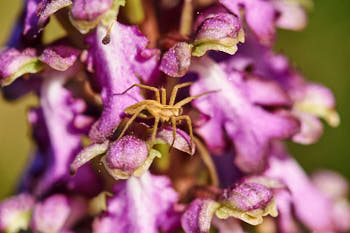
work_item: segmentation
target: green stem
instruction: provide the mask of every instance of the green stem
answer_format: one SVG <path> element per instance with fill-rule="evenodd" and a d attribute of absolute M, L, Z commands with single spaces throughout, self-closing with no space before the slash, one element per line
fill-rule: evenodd
<path fill-rule="evenodd" d="M 180 26 L 179 30 L 180 34 L 188 36 L 189 35 L 190 35 L 192 27 L 193 15 L 193 9 L 192 0 L 184 0 L 181 17 Z"/>

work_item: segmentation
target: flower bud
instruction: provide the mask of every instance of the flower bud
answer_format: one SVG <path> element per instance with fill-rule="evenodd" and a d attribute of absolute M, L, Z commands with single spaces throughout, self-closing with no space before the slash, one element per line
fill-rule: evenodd
<path fill-rule="evenodd" d="M 202 56 L 209 50 L 216 50 L 225 52 L 230 54 L 234 54 L 237 50 L 237 44 L 240 42 L 244 42 L 244 33 L 239 19 L 235 15 L 227 13 L 223 13 L 210 14 L 204 19 L 197 29 L 193 45 L 194 45 L 192 56 Z"/>
<path fill-rule="evenodd" d="M 229 217 L 235 217 L 253 225 L 256 225 L 262 223 L 263 219 L 262 217 L 269 214 L 274 217 L 278 216 L 277 209 L 275 203 L 273 199 L 273 195 L 271 190 L 260 184 L 254 183 L 245 183 L 238 184 L 238 185 L 231 189 L 226 189 L 222 195 L 220 202 L 222 206 L 216 211 L 216 215 L 221 219 L 225 219 Z"/>
<path fill-rule="evenodd" d="M 110 146 L 108 151 L 103 161 L 107 170 L 111 173 L 110 174 L 116 178 L 127 178 L 138 168 L 143 165 L 148 156 L 148 148 L 146 142 L 133 136 L 127 136 L 123 137 L 119 140 Z"/>

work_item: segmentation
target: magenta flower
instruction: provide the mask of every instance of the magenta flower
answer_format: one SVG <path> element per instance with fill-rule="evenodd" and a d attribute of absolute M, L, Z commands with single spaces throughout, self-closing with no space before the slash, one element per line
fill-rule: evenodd
<path fill-rule="evenodd" d="M 44 233 L 68 232 L 123 233 L 184 232 L 188 233 L 231 232 L 244 232 L 268 223 L 274 232 L 300 232 L 304 228 L 312 232 L 345 232 L 350 230 L 350 205 L 347 199 L 349 188 L 347 181 L 338 174 L 330 171 L 320 171 L 309 178 L 295 160 L 286 152 L 283 143 L 287 140 L 302 144 L 316 143 L 323 133 L 322 118 L 331 126 L 338 126 L 339 120 L 332 91 L 321 85 L 309 82 L 291 65 L 285 56 L 272 51 L 278 28 L 297 30 L 304 28 L 307 22 L 305 2 L 294 0 L 143 1 L 120 0 L 27 0 L 6 46 L 0 53 L 0 83 L 3 96 L 10 101 L 32 93 L 38 98 L 38 104 L 30 108 L 27 115 L 36 147 L 14 196 L 0 203 L 0 232 L 30 231 Z M 66 31 L 66 36 L 50 44 L 42 42 L 42 35 L 50 17 L 56 17 Z"/>

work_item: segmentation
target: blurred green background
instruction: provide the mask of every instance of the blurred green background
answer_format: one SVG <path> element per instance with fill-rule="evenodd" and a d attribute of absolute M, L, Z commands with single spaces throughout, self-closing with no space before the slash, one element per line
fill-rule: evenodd
<path fill-rule="evenodd" d="M 309 25 L 307 29 L 301 32 L 280 31 L 276 51 L 282 51 L 288 55 L 293 63 L 311 80 L 323 83 L 334 91 L 337 101 L 337 107 L 342 120 L 341 126 L 333 130 L 326 125 L 324 135 L 317 144 L 310 146 L 290 145 L 291 152 L 308 172 L 321 168 L 327 168 L 336 170 L 350 179 L 350 161 L 348 157 L 350 153 L 350 109 L 347 102 L 350 98 L 350 82 L 349 78 L 350 62 L 350 14 L 350 0 L 316 0 L 314 9 L 309 13 Z M 22 170 L 28 161 L 28 156 L 33 148 L 29 136 L 30 132 L 26 119 L 26 111 L 30 105 L 34 105 L 36 101 L 33 96 L 29 96 L 15 103 L 5 102 L 0 96 L 0 199 L 10 194 L 15 187 Z M 0 12 L 0 20 L 1 24 L 0 35 L 0 43 L 3 44 L 11 30 L 12 25 L 21 7 L 21 0 L 2 1 Z M 51 40 L 53 34 L 61 34 L 54 22 L 50 22 L 46 39 Z"/>

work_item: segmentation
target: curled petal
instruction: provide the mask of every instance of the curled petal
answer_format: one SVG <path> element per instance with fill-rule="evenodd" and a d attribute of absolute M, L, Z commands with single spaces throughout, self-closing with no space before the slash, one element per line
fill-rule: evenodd
<path fill-rule="evenodd" d="M 21 230 L 27 230 L 28 228 L 32 210 L 35 200 L 31 195 L 23 193 L 5 200 L 0 203 L 0 232 L 18 232 Z"/>
<path fill-rule="evenodd" d="M 5 86 L 10 84 L 19 77 L 27 73 L 36 73 L 44 68 L 43 63 L 38 59 L 37 54 L 35 49 L 29 48 L 25 49 L 21 51 L 13 48 L 0 52 L 0 85 Z"/>
<path fill-rule="evenodd" d="M 317 142 L 318 140 L 321 136 L 323 132 L 323 127 L 321 122 L 316 116 L 302 112 L 295 110 L 297 111 L 293 111 L 293 114 L 299 119 L 301 124 L 300 131 L 292 137 L 293 141 L 298 143 L 307 145 L 310 144 Z"/>
<path fill-rule="evenodd" d="M 195 146 L 191 147 L 191 139 L 189 135 L 185 132 L 179 129 L 176 129 L 176 135 L 173 147 L 179 150 L 189 154 L 192 155 L 195 153 Z M 169 145 L 171 145 L 173 140 L 173 131 L 171 127 L 164 127 L 158 131 L 156 139 L 164 142 L 168 144 Z"/>
<path fill-rule="evenodd" d="M 73 162 L 71 163 L 70 168 L 70 172 L 71 174 L 75 174 L 78 169 L 83 165 L 89 161 L 97 156 L 102 154 L 106 152 L 108 148 L 109 143 L 110 142 L 106 141 L 102 144 L 94 143 L 88 146 L 83 149 L 79 153 L 75 158 Z"/>
<path fill-rule="evenodd" d="M 208 199 L 195 199 L 197 200 L 193 201 L 182 216 L 181 219 L 181 223 L 182 227 L 186 233 L 209 233 L 210 228 L 212 219 L 215 212 L 219 207 L 221 205 L 215 201 Z"/>
<path fill-rule="evenodd" d="M 335 102 L 334 97 L 331 91 L 327 88 L 321 85 L 317 84 L 309 84 L 298 90 L 301 92 L 296 94 L 302 96 L 302 98 L 296 101 L 296 109 L 300 111 L 304 112 L 323 118 L 330 126 L 335 127 L 339 125 L 340 121 L 339 116 L 335 110 Z"/>
<path fill-rule="evenodd" d="M 192 46 L 185 42 L 180 42 L 178 43 L 177 43 L 165 53 L 162 59 L 159 69 L 168 75 L 172 77 L 180 77 L 184 76 L 187 72 L 190 65 L 191 58 L 191 54 Z"/>
<path fill-rule="evenodd" d="M 59 10 L 72 4 L 71 0 L 57 0 L 53 1 L 45 0 L 27 0 L 27 8 L 24 29 L 23 34 L 27 37 L 31 39 L 37 37 L 39 33 L 43 30 L 47 23 L 51 15 L 55 13 Z"/>
<path fill-rule="evenodd" d="M 41 61 L 47 64 L 55 70 L 64 71 L 71 67 L 77 59 L 80 53 L 78 50 L 71 47 L 60 45 L 55 45 L 57 46 L 52 46 L 45 49 L 41 55 L 40 58 Z"/>

